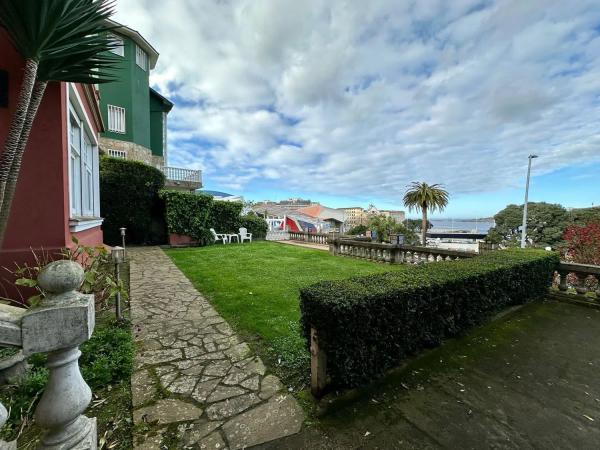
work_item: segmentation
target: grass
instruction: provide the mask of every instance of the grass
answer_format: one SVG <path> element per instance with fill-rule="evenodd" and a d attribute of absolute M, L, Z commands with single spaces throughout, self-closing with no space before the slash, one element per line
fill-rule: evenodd
<path fill-rule="evenodd" d="M 250 244 L 178 249 L 170 249 L 166 251 L 175 263 L 193 283 L 197 289 L 205 295 L 223 317 L 241 334 L 250 341 L 268 366 L 289 385 L 302 389 L 309 374 L 309 355 L 300 332 L 299 289 L 318 281 L 340 279 L 395 270 L 404 270 L 405 266 L 393 266 L 355 259 L 332 256 L 323 251 L 264 241 Z"/>

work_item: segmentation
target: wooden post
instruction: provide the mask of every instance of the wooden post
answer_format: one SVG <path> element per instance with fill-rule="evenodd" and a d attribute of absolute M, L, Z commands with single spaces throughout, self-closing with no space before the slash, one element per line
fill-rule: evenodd
<path fill-rule="evenodd" d="M 319 348 L 318 333 L 314 327 L 311 327 L 311 391 L 312 395 L 318 398 L 323 395 L 327 383 L 326 380 L 326 355 L 324 351 Z"/>

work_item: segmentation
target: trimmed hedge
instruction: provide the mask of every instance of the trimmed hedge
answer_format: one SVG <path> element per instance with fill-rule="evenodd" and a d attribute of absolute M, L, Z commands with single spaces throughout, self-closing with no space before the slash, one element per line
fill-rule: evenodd
<path fill-rule="evenodd" d="M 103 156 L 100 161 L 100 211 L 104 221 L 102 226 L 105 242 L 110 245 L 119 245 L 121 240 L 119 227 L 127 227 L 127 242 L 131 244 L 164 243 L 166 238 L 162 206 L 157 193 L 164 187 L 165 178 L 161 171 L 141 162 Z"/>
<path fill-rule="evenodd" d="M 425 348 L 439 345 L 444 338 L 450 337 L 481 323 L 493 313 L 509 305 L 521 304 L 544 296 L 551 282 L 552 275 L 559 262 L 558 254 L 537 250 L 506 250 L 458 261 L 439 262 L 420 266 L 406 266 L 407 270 L 345 280 L 321 282 L 300 290 L 301 323 L 304 335 L 309 346 L 311 324 L 319 332 L 319 346 L 327 353 L 327 371 L 333 385 L 351 387 L 359 385 L 381 375 L 387 370 L 398 365 L 407 356 Z"/>
<path fill-rule="evenodd" d="M 241 217 L 240 227 L 245 227 L 255 240 L 261 240 L 266 238 L 267 233 L 268 229 L 268 225 L 266 221 L 262 218 L 253 213 L 251 213 Z"/>
<path fill-rule="evenodd" d="M 217 233 L 238 233 L 240 227 L 245 226 L 253 235 L 253 239 L 265 238 L 268 226 L 265 220 L 253 215 L 240 216 L 243 206 L 242 202 L 235 202 L 215 201 L 212 196 L 167 190 L 162 190 L 160 196 L 165 204 L 165 217 L 169 233 L 173 233 L 190 236 L 196 240 L 202 245 L 213 243 L 213 238 L 209 228 L 214 228 Z"/>

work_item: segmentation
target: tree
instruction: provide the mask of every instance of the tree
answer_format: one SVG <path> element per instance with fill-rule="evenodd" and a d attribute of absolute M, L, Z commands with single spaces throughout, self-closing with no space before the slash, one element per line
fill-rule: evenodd
<path fill-rule="evenodd" d="M 406 243 L 413 244 L 418 240 L 417 236 L 414 232 L 392 218 L 381 215 L 377 215 L 370 218 L 368 228 L 376 232 L 378 242 L 389 241 L 390 234 L 394 233 L 403 235 Z"/>
<path fill-rule="evenodd" d="M 350 229 L 348 232 L 349 235 L 359 235 L 366 234 L 364 233 L 368 230 L 367 226 L 360 224 L 361 225 L 357 225 Z"/>
<path fill-rule="evenodd" d="M 426 236 L 428 225 L 428 212 L 437 210 L 441 211 L 447 206 L 449 198 L 448 192 L 439 184 L 434 184 L 430 185 L 424 182 L 412 182 L 408 187 L 404 197 L 404 204 L 410 211 L 414 210 L 422 213 L 421 235 L 422 245 L 426 247 Z"/>
<path fill-rule="evenodd" d="M 4 28 L 13 45 L 25 61 L 22 81 L 15 110 L 0 159 L 0 247 L 3 242 L 22 161 L 33 122 L 49 81 L 65 81 L 90 84 L 114 81 L 111 71 L 116 60 L 106 52 L 114 47 L 109 37 L 106 21 L 113 13 L 113 1 L 104 0 L 0 0 L 0 27 Z"/>
<path fill-rule="evenodd" d="M 528 241 L 537 246 L 552 246 L 561 242 L 563 233 L 568 221 L 568 214 L 565 208 L 558 204 L 551 204 L 543 202 L 530 202 L 528 206 L 527 235 L 526 237 Z M 496 225 L 488 231 L 489 240 L 501 240 L 505 245 L 514 246 L 518 245 L 522 223 L 523 211 L 523 205 L 517 205 L 511 204 L 494 216 Z"/>
<path fill-rule="evenodd" d="M 405 226 L 412 231 L 421 230 L 422 224 L 422 220 L 420 219 L 406 219 L 404 223 Z M 427 224 L 427 230 L 432 229 L 433 225 L 428 219 Z"/>

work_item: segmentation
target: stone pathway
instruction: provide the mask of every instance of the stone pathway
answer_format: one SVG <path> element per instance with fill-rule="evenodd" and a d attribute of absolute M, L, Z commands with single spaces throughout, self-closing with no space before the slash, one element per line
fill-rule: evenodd
<path fill-rule="evenodd" d="M 322 244 L 308 243 L 288 240 L 288 241 L 283 240 L 281 241 L 273 241 L 271 242 L 276 242 L 281 244 L 290 245 L 301 247 L 314 249 L 318 250 L 329 251 L 329 246 L 327 245 Z"/>
<path fill-rule="evenodd" d="M 240 449 L 271 441 L 299 432 L 304 418 L 303 411 L 294 398 L 286 392 L 277 377 L 267 374 L 263 363 L 177 268 L 162 250 L 156 247 L 146 247 L 127 250 L 131 260 L 131 315 L 137 350 L 135 358 L 135 371 L 132 377 L 133 416 L 135 427 L 135 448 L 147 450 L 173 448 L 206 449 Z"/>

